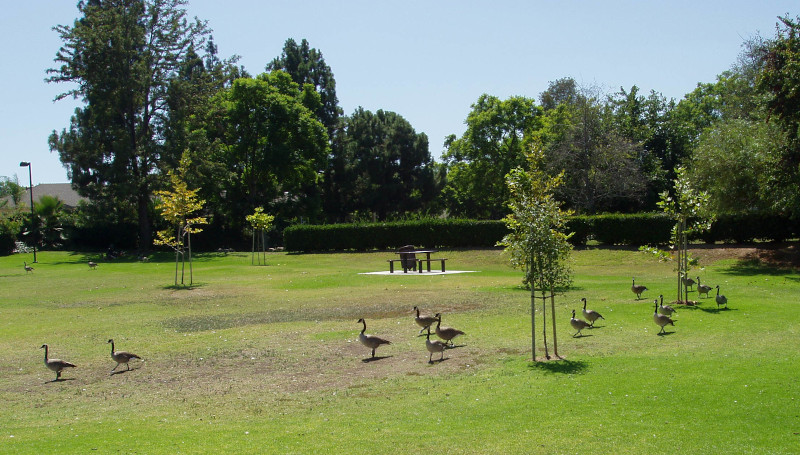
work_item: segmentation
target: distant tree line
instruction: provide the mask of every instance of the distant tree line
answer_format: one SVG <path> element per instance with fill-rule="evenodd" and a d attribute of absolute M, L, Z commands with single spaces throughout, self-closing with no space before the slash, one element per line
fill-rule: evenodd
<path fill-rule="evenodd" d="M 730 214 L 760 211 L 800 216 L 800 95 L 800 26 L 795 18 L 779 17 L 775 37 L 746 40 L 740 58 L 713 82 L 700 84 L 678 102 L 654 91 L 643 95 L 637 85 L 608 94 L 595 87 L 582 86 L 569 76 L 552 82 L 538 97 L 515 96 L 503 99 L 485 93 L 476 100 L 465 120 L 466 132 L 446 138 L 441 163 L 432 158 L 427 137 L 396 112 L 359 109 L 346 116 L 339 107 L 334 76 L 321 51 L 289 38 L 280 54 L 255 77 L 237 64 L 238 56 L 221 59 L 207 23 L 186 17 L 186 0 L 89 0 L 78 3 L 79 17 L 73 24 L 54 27 L 63 39 L 48 80 L 71 87 L 58 98 L 72 96 L 83 101 L 66 128 L 52 133 L 48 142 L 66 167 L 74 189 L 91 201 L 74 219 L 77 224 L 136 226 L 138 249 L 148 250 L 160 222 L 154 214 L 154 192 L 163 189 L 185 150 L 194 165 L 184 176 L 204 201 L 214 241 L 234 243 L 249 239 L 247 217 L 258 206 L 274 216 L 278 230 L 293 224 L 396 220 L 432 216 L 499 220 L 509 213 L 506 174 L 523 165 L 531 149 L 542 150 L 545 169 L 552 176 L 565 173 L 556 195 L 566 208 L 580 214 L 656 211 L 659 193 L 670 188 L 677 166 L 682 164 L 698 187 L 710 193 L 714 211 Z"/>

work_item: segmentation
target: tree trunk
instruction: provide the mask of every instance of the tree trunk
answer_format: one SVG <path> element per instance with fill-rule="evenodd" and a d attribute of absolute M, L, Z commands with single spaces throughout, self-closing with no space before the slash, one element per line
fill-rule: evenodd
<path fill-rule="evenodd" d="M 193 283 L 193 273 L 192 260 L 191 239 L 191 234 L 189 233 L 188 232 L 187 237 L 188 252 L 189 260 L 190 282 L 190 287 Z"/>
<path fill-rule="evenodd" d="M 543 339 L 545 351 L 545 355 L 546 359 L 550 360 L 550 357 L 548 349 L 546 333 L 547 333 L 546 309 L 546 295 L 544 290 L 542 291 L 543 303 L 543 307 L 542 305 L 543 311 Z"/>
<path fill-rule="evenodd" d="M 139 228 L 138 239 L 139 256 L 146 255 L 152 243 L 152 230 L 150 225 L 149 206 L 149 194 L 142 194 L 143 190 L 140 190 L 140 193 L 137 197 L 137 207 Z"/>
<path fill-rule="evenodd" d="M 175 263 L 175 284 L 177 287 L 178 281 L 178 265 L 180 250 L 177 244 L 175 247 L 176 256 Z M 176 239 L 180 239 L 180 228 L 178 228 L 176 235 Z"/>
<path fill-rule="evenodd" d="M 556 358 L 560 358 L 557 351 L 557 346 L 556 325 L 556 321 L 554 301 L 554 295 L 555 297 L 554 289 L 551 288 L 550 293 L 551 291 L 551 314 L 553 326 L 553 338 L 554 354 Z"/>
<path fill-rule="evenodd" d="M 252 239 L 251 262 L 251 265 L 254 265 L 255 261 L 256 249 L 256 232 L 253 228 Z"/>
<path fill-rule="evenodd" d="M 532 332 L 531 330 L 532 336 L 532 358 L 533 362 L 536 362 L 535 335 L 535 290 L 531 285 L 531 312 Z"/>

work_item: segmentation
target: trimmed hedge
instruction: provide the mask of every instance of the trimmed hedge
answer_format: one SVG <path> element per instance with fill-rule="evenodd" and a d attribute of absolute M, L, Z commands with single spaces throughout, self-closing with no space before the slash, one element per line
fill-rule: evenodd
<path fill-rule="evenodd" d="M 451 220 L 430 219 L 415 221 L 360 224 L 296 225 L 286 228 L 283 234 L 284 246 L 289 251 L 306 252 L 315 251 L 391 249 L 406 245 L 429 248 L 476 248 L 493 247 L 509 232 L 503 221 Z M 591 216 L 573 216 L 567 220 L 567 232 L 574 232 L 570 240 L 575 245 L 585 245 L 588 240 L 594 240 L 602 244 L 641 245 L 663 245 L 669 243 L 673 222 L 663 213 L 641 214 L 607 214 Z M 747 242 L 755 240 L 771 240 L 778 241 L 800 237 L 800 221 L 793 221 L 784 216 L 752 214 L 735 216 L 722 216 L 715 222 L 710 231 L 696 238 L 709 242 Z"/>
<path fill-rule="evenodd" d="M 411 244 L 420 247 L 432 248 L 487 247 L 493 246 L 508 232 L 503 221 L 453 220 L 431 219 L 415 221 L 360 224 L 308 225 L 293 225 L 284 230 L 284 247 L 290 251 L 368 250 L 373 249 L 389 249 Z"/>

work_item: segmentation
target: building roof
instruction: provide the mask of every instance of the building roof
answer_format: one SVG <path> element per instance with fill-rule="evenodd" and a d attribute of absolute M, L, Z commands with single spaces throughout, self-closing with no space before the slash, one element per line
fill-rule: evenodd
<path fill-rule="evenodd" d="M 81 196 L 72 188 L 70 183 L 49 183 L 47 184 L 38 184 L 33 187 L 33 198 L 34 202 L 38 202 L 39 198 L 46 195 L 52 196 L 58 198 L 67 207 L 72 208 L 77 207 L 80 200 L 89 200 Z M 26 204 L 30 204 L 31 196 L 30 189 L 26 188 L 25 192 L 22 199 Z M 13 207 L 14 204 L 10 197 L 6 197 L 9 207 Z"/>

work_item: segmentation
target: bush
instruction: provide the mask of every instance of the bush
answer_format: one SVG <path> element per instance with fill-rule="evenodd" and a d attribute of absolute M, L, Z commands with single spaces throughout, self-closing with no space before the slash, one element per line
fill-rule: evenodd
<path fill-rule="evenodd" d="M 408 244 L 428 248 L 493 247 L 507 232 L 505 224 L 501 221 L 451 220 L 430 219 L 398 222 L 321 225 L 299 225 L 291 226 L 284 230 L 284 245 L 287 250 L 294 251 L 363 250 L 396 248 Z"/>
<path fill-rule="evenodd" d="M 481 248 L 494 246 L 509 232 L 503 221 L 492 221 L 427 219 L 401 222 L 340 224 L 328 225 L 294 225 L 283 230 L 284 245 L 288 251 L 316 251 L 390 249 L 409 244 L 427 248 Z M 663 245 L 669 243 L 674 222 L 664 213 L 647 213 L 643 214 L 607 214 L 591 216 L 586 215 L 569 217 L 565 229 L 573 234 L 569 241 L 574 245 L 585 245 L 588 240 L 593 239 L 603 244 L 642 245 Z M 753 214 L 721 217 L 713 224 L 711 230 L 696 237 L 705 241 L 746 242 L 754 240 L 783 240 L 800 237 L 800 222 L 778 215 Z"/>
<path fill-rule="evenodd" d="M 721 242 L 729 242 L 744 243 L 756 240 L 771 241 L 782 241 L 800 236 L 800 223 L 785 216 L 776 214 L 755 214 L 723 215 L 716 220 L 709 231 L 700 234 L 695 237 L 708 243 Z"/>
<path fill-rule="evenodd" d="M 592 230 L 594 235 L 594 239 L 601 243 L 606 244 L 644 245 L 650 244 L 654 245 L 670 243 L 671 231 L 674 223 L 667 215 L 660 213 L 645 213 L 643 214 L 604 214 L 591 217 L 593 222 Z"/>

